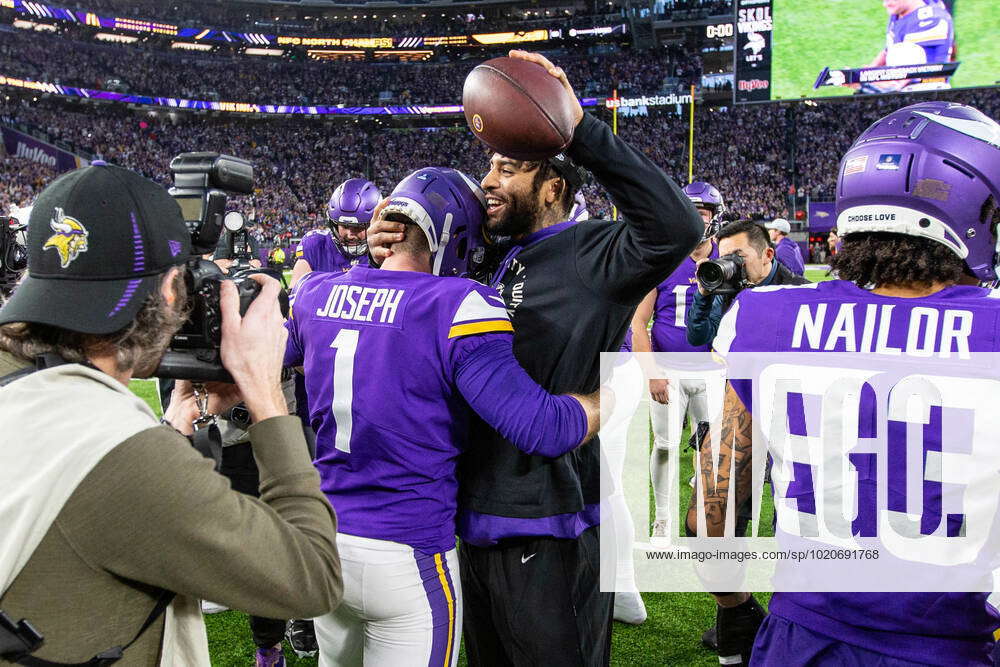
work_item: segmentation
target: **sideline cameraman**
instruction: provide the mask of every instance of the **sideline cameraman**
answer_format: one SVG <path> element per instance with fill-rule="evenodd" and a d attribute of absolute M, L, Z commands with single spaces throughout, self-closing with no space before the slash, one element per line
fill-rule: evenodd
<path fill-rule="evenodd" d="M 702 262 L 724 260 L 730 255 L 738 255 L 742 263 L 742 280 L 737 279 L 736 284 L 726 286 L 731 289 L 725 293 L 710 294 L 699 279 L 697 292 L 685 316 L 686 334 L 689 345 L 702 345 L 711 343 L 715 337 L 722 317 L 740 291 L 745 288 L 772 285 L 802 285 L 810 281 L 793 273 L 777 260 L 766 229 L 752 222 L 744 221 L 726 225 L 717 235 L 719 260 L 702 260 L 698 262 L 700 270 Z"/>
<path fill-rule="evenodd" d="M 244 230 L 235 234 L 226 229 L 221 236 L 215 252 L 210 258 L 224 271 L 228 272 L 232 264 L 236 261 L 247 262 L 251 268 L 261 268 L 262 264 L 260 257 L 260 246 L 255 237 Z"/>
<path fill-rule="evenodd" d="M 0 606 L 13 620 L 27 618 L 46 639 L 32 657 L 75 663 L 122 645 L 127 664 L 209 665 L 205 627 L 195 598 L 206 598 L 255 614 L 272 617 L 317 616 L 336 607 L 342 596 L 342 580 L 335 542 L 336 522 L 307 453 L 299 420 L 288 415 L 279 382 L 286 333 L 277 303 L 278 282 L 260 276 L 262 291 L 241 319 L 234 284 L 222 285 L 222 361 L 237 383 L 212 395 L 208 410 L 219 413 L 242 397 L 255 424 L 249 430 L 263 481 L 260 501 L 231 490 L 229 482 L 174 429 L 160 424 L 144 402 L 128 391 L 129 379 L 151 374 L 183 320 L 187 304 L 183 266 L 191 251 L 189 234 L 175 201 L 162 188 L 130 171 L 112 166 L 90 166 L 59 177 L 41 193 L 33 211 L 28 235 L 29 275 L 0 312 L 0 373 L 8 383 L 0 389 L 0 489 Z M 188 431 L 195 399 L 181 382 L 165 418 Z"/>
<path fill-rule="evenodd" d="M 0 305 L 2 305 L 13 292 L 26 266 L 26 250 L 24 245 L 25 229 L 26 225 L 15 215 L 7 217 L 0 217 Z"/>

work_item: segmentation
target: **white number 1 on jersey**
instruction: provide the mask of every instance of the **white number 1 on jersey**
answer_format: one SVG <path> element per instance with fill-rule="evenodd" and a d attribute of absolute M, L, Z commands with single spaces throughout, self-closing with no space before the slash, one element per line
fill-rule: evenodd
<path fill-rule="evenodd" d="M 673 291 L 675 295 L 675 326 L 679 328 L 685 328 L 685 321 L 687 301 L 687 291 L 691 289 L 691 285 L 676 285 Z"/>
<path fill-rule="evenodd" d="M 337 429 L 335 443 L 335 448 L 349 454 L 353 427 L 352 411 L 354 362 L 359 339 L 359 330 L 341 329 L 329 347 L 335 349 L 332 411 Z"/>

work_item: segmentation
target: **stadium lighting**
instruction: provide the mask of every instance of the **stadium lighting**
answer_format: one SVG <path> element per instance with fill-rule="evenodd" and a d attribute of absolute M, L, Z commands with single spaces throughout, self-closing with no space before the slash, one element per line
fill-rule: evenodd
<path fill-rule="evenodd" d="M 171 44 L 171 49 L 178 49 L 194 51 L 209 51 L 215 47 L 208 44 L 185 42 L 178 42 L 176 41 Z"/>
<path fill-rule="evenodd" d="M 139 41 L 139 37 L 100 32 L 94 35 L 95 39 L 102 41 L 126 44 L 130 44 Z"/>
<path fill-rule="evenodd" d="M 254 48 L 247 48 L 243 52 L 248 55 L 261 56 L 267 56 L 278 57 L 284 55 L 284 51 L 280 49 Z"/>
<path fill-rule="evenodd" d="M 39 23 L 19 19 L 12 22 L 13 27 L 21 29 L 30 30 L 50 32 L 55 32 L 59 29 L 51 24 Z"/>

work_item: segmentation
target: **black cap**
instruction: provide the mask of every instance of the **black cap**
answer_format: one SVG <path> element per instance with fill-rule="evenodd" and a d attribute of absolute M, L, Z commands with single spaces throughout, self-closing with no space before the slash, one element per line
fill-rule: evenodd
<path fill-rule="evenodd" d="M 125 328 L 134 318 L 146 297 L 159 285 L 162 274 L 190 258 L 190 236 L 178 205 L 161 186 L 127 169 L 101 164 L 74 170 L 57 178 L 39 194 L 33 206 L 27 234 L 28 275 L 0 311 L 0 324 L 15 322 L 42 323 L 81 333 L 106 334 Z"/>

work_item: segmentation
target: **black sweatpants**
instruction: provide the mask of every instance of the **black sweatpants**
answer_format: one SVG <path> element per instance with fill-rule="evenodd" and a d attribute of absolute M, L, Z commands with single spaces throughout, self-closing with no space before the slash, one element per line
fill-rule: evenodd
<path fill-rule="evenodd" d="M 548 537 L 507 540 L 497 546 L 484 548 L 461 543 L 460 561 L 463 596 L 465 646 L 470 666 L 600 666 L 609 664 L 614 593 L 600 593 L 599 572 L 599 527 L 592 527 L 575 539 L 559 539 Z"/>
<path fill-rule="evenodd" d="M 219 472 L 229 479 L 232 489 L 241 493 L 259 498 L 259 473 L 250 443 L 228 445 L 223 448 L 222 460 Z M 271 619 L 250 615 L 249 623 L 254 643 L 258 648 L 269 648 L 281 642 L 284 636 L 287 621 L 280 619 Z"/>

